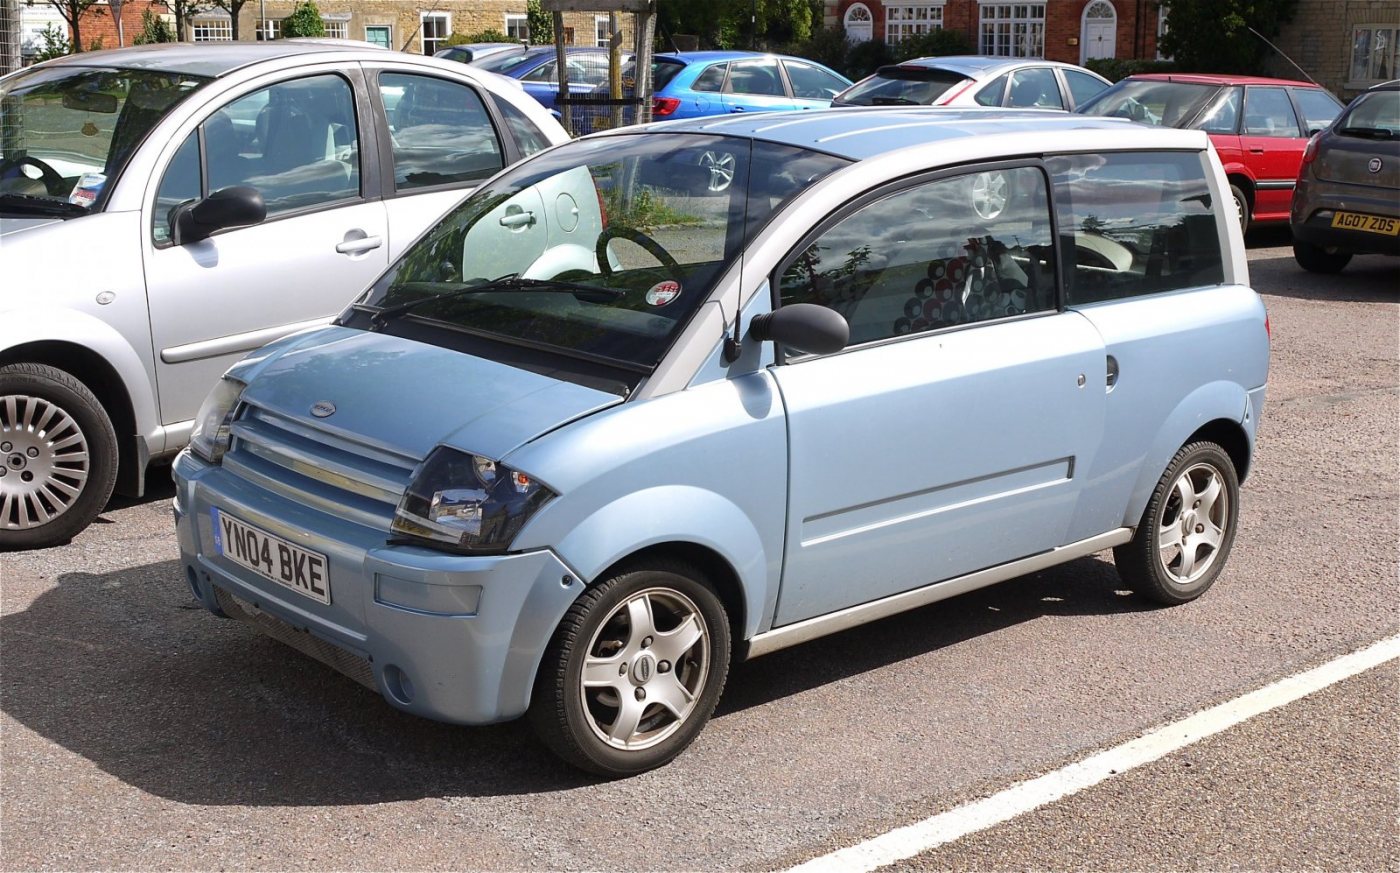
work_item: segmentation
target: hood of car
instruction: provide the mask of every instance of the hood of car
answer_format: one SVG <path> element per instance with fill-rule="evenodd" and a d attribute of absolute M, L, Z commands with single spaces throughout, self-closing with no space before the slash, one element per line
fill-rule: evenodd
<path fill-rule="evenodd" d="M 234 374 L 249 381 L 243 399 L 257 406 L 357 442 L 369 444 L 419 459 L 441 443 L 498 460 L 532 439 L 566 423 L 623 401 L 619 396 L 478 357 L 398 337 L 333 326 L 294 339 Z"/>
<path fill-rule="evenodd" d="M 23 232 L 32 230 L 52 224 L 60 223 L 62 219 L 51 217 L 0 217 L 0 238 L 8 238 Z"/>

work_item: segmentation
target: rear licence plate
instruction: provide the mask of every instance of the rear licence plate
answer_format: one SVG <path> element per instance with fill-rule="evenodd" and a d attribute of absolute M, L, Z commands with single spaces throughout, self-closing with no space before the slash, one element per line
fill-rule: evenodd
<path fill-rule="evenodd" d="M 218 554 L 266 579 L 327 605 L 331 602 L 326 556 L 307 550 L 244 522 L 216 508 L 211 508 L 215 547 Z"/>
<path fill-rule="evenodd" d="M 1400 219 L 1345 212 L 1336 212 L 1331 224 L 1333 228 L 1347 229 L 1393 236 L 1400 235 Z"/>

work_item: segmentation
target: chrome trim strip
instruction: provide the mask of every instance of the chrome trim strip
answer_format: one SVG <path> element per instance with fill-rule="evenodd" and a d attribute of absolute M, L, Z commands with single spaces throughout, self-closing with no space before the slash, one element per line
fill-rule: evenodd
<path fill-rule="evenodd" d="M 1288 180 L 1262 180 L 1256 181 L 1255 186 L 1258 189 L 1271 190 L 1289 190 L 1296 187 L 1296 180 Z"/>
<path fill-rule="evenodd" d="M 270 463 L 290 470 L 312 480 L 392 506 L 397 506 L 402 497 L 405 485 L 374 475 L 368 471 L 333 462 L 323 457 L 317 457 L 275 440 L 265 430 L 252 428 L 245 424 L 234 424 L 233 433 L 239 440 L 239 448 Z"/>
<path fill-rule="evenodd" d="M 331 320 L 327 317 L 216 338 L 163 349 L 160 354 L 161 362 L 168 364 L 176 364 L 253 350 L 294 332 L 323 326 Z"/>
<path fill-rule="evenodd" d="M 379 463 L 403 469 L 405 480 L 418 465 L 420 459 L 386 449 L 377 445 L 345 438 L 338 433 L 311 425 L 251 403 L 246 403 L 247 411 L 242 418 L 263 422 L 272 427 L 277 428 L 319 444 Z"/>
<path fill-rule="evenodd" d="M 1130 528 L 1122 528 L 1022 559 L 809 619 L 758 634 L 750 640 L 748 657 L 753 658 L 984 587 L 1037 571 L 1129 542 L 1134 534 Z"/>
<path fill-rule="evenodd" d="M 286 497 L 329 515 L 384 533 L 387 539 L 396 504 L 378 504 L 387 508 L 383 513 L 373 513 L 345 501 L 335 499 L 298 487 L 284 480 L 275 479 L 257 470 L 231 453 L 225 455 L 221 463 L 225 470 L 270 493 Z"/>

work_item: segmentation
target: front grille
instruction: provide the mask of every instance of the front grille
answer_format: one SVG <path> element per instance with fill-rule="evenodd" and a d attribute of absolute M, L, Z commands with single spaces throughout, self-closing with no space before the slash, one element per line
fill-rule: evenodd
<path fill-rule="evenodd" d="M 305 630 L 298 629 L 279 618 L 261 610 L 215 585 L 214 590 L 219 609 L 226 615 L 252 625 L 266 635 L 328 666 L 369 689 L 376 690 L 371 663 L 367 657 L 324 640 Z"/>

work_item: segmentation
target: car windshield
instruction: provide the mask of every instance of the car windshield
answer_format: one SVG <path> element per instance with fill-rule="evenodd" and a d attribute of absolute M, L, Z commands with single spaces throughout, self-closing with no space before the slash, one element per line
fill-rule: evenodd
<path fill-rule="evenodd" d="M 826 154 L 742 138 L 670 134 L 641 134 L 579 140 L 541 154 L 491 181 L 456 208 L 384 275 L 341 321 L 359 327 L 372 312 L 371 327 L 392 332 L 408 321 L 439 327 L 640 374 L 653 369 L 686 322 L 766 220 L 799 191 L 849 162 Z"/>
<path fill-rule="evenodd" d="M 1400 90 L 1392 89 L 1368 92 L 1356 98 L 1336 124 L 1337 133 L 1346 136 L 1357 136 L 1379 139 L 1400 139 Z"/>
<path fill-rule="evenodd" d="M 914 66 L 889 66 L 880 68 L 874 75 L 848 88 L 833 101 L 833 105 L 930 105 L 947 91 L 968 79 L 965 75 L 954 71 Z"/>
<path fill-rule="evenodd" d="M 1157 126 L 1184 127 L 1191 123 L 1210 99 L 1219 91 L 1219 85 L 1141 79 L 1137 80 L 1124 80 L 1105 90 L 1076 110 L 1079 114 L 1125 118 Z"/>
<path fill-rule="evenodd" d="M 15 75 L 0 84 L 0 210 L 7 214 L 43 212 L 75 216 L 101 208 L 108 181 L 116 177 L 153 127 L 179 102 L 211 80 L 206 77 L 147 70 L 63 66 L 38 68 Z"/>

